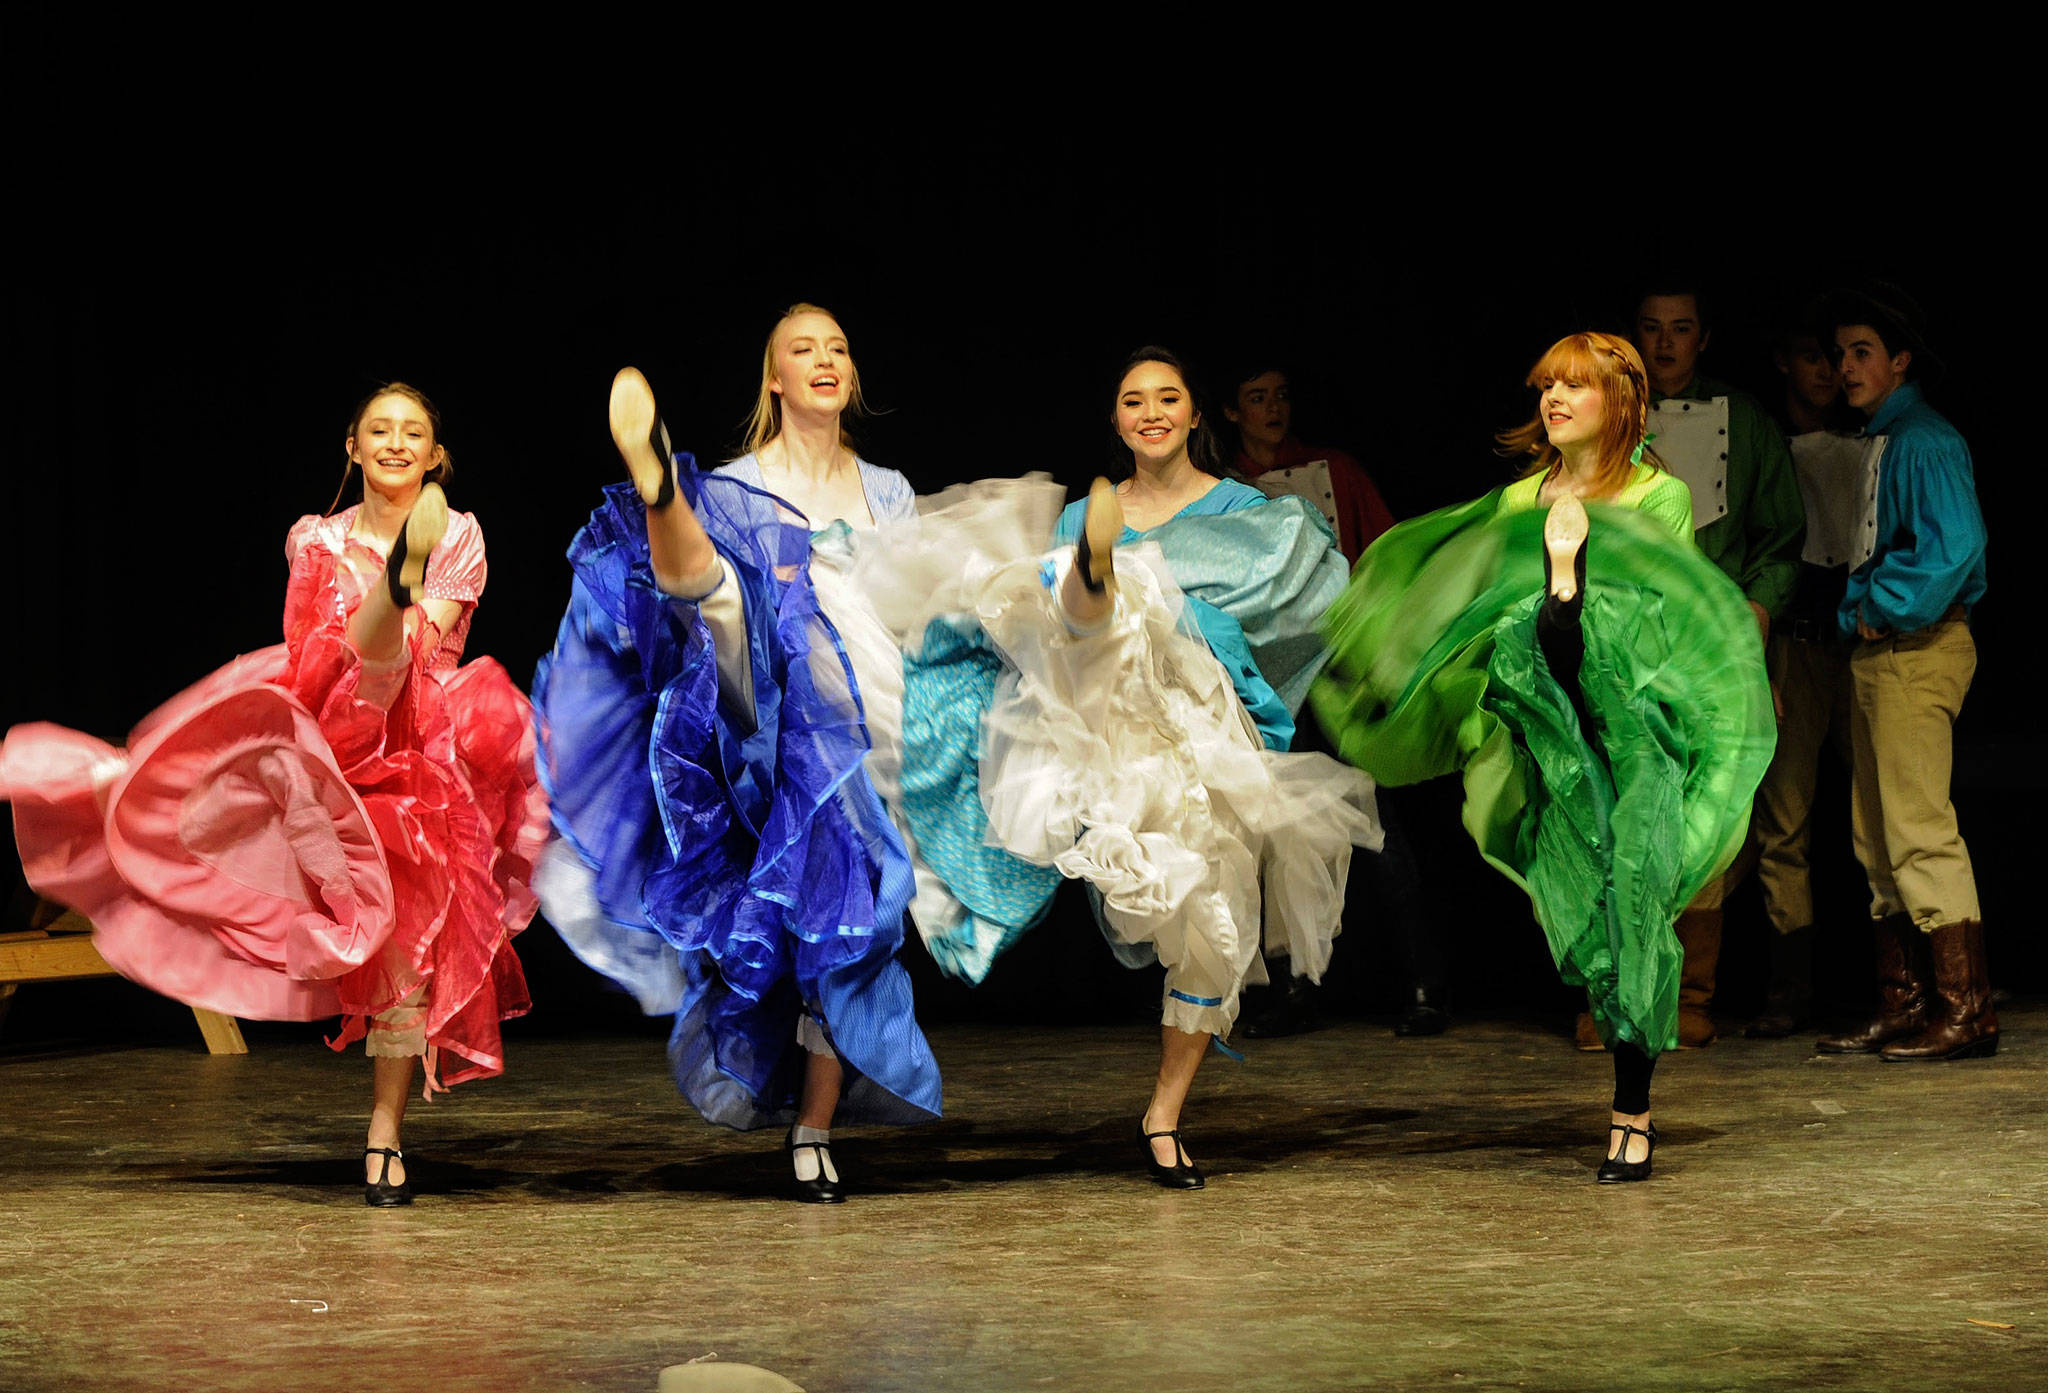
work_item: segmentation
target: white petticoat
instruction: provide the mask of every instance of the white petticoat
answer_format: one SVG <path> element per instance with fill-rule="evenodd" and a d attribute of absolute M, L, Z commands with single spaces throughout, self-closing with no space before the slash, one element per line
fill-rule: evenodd
<path fill-rule="evenodd" d="M 973 617 L 1002 652 L 1008 664 L 984 719 L 980 782 L 992 841 L 1018 857 L 1087 881 L 1099 893 L 1099 914 L 1114 944 L 1155 953 L 1167 972 L 1163 1022 L 1183 1031 L 1228 1035 L 1244 982 L 1265 980 L 1259 952 L 1262 910 L 1270 942 L 1286 947 L 1294 974 L 1320 980 L 1339 929 L 1351 848 L 1381 846 L 1371 779 L 1320 754 L 1284 754 L 1265 750 L 1226 673 L 1203 642 L 1177 627 L 1184 601 L 1161 550 L 1151 542 L 1117 550 L 1115 611 L 1105 626 L 1084 635 L 1072 632 L 1056 595 L 1073 549 L 1042 553 L 1063 497 L 1058 485 L 1038 477 L 960 485 L 922 503 L 919 519 L 885 524 L 859 548 L 852 585 L 899 644 L 919 645 L 930 619 Z"/>

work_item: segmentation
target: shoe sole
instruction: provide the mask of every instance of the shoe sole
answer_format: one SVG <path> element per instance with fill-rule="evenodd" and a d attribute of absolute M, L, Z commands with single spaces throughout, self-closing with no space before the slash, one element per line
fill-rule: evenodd
<path fill-rule="evenodd" d="M 1090 580 L 1099 586 L 1114 578 L 1113 550 L 1124 528 L 1123 511 L 1113 485 L 1106 478 L 1097 478 L 1091 486 L 1082 527 L 1090 549 Z"/>
<path fill-rule="evenodd" d="M 651 441 L 657 418 L 657 408 L 651 388 L 643 374 L 636 368 L 628 366 L 615 375 L 609 402 L 609 424 L 613 440 L 644 503 L 651 505 L 660 497 L 665 463 Z"/>
<path fill-rule="evenodd" d="M 449 517 L 445 494 L 439 484 L 431 482 L 424 485 L 404 524 L 407 554 L 399 570 L 398 582 L 416 604 L 420 601 L 426 567 L 431 551 L 440 544 L 447 530 Z"/>
<path fill-rule="evenodd" d="M 1994 1057 L 1997 1051 L 1997 1037 L 1976 1041 L 1944 1054 L 1914 1055 L 1885 1054 L 1879 1049 L 1880 1058 L 1887 1063 L 1902 1063 L 1943 1062 L 1977 1058 Z"/>
<path fill-rule="evenodd" d="M 1544 544 L 1550 559 L 1551 577 L 1551 594 L 1561 601 L 1570 602 L 1577 594 L 1576 559 L 1588 536 L 1589 521 L 1583 505 L 1575 495 L 1566 494 L 1553 503 L 1546 516 L 1543 532 Z"/>

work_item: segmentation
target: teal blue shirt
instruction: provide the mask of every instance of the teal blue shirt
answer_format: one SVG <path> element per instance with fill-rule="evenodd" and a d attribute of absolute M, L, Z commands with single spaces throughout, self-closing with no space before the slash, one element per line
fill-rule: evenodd
<path fill-rule="evenodd" d="M 1967 444 L 1949 421 L 1925 403 L 1918 383 L 1906 382 L 1894 389 L 1868 423 L 1865 435 L 1888 437 L 1880 465 L 1876 519 L 1877 542 L 1871 557 L 1851 574 L 1838 619 L 1844 633 L 1856 634 L 1858 616 L 1872 628 L 1905 633 L 1930 626 L 1954 605 L 1973 606 L 1986 591 L 1986 530 L 1974 487 L 1973 463 Z"/>

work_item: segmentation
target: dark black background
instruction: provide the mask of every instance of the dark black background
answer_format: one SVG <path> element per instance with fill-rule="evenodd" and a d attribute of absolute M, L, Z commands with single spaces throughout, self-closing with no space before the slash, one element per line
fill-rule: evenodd
<path fill-rule="evenodd" d="M 1886 177 L 1777 148 L 1768 129 L 1724 134 L 1711 159 L 1565 158 L 1511 138 L 1321 144 L 1295 139 L 1117 141 L 1085 128 L 978 145 L 950 131 L 842 141 L 807 162 L 743 139 L 491 145 L 484 130 L 464 157 L 415 139 L 316 150 L 264 138 L 257 127 L 160 130 L 142 118 L 111 149 L 40 137 L 25 154 L 8 275 L 2 724 L 50 718 L 115 739 L 148 709 L 235 653 L 277 641 L 285 529 L 333 495 L 349 407 L 377 382 L 403 377 L 437 399 L 456 466 L 450 498 L 484 524 L 493 569 L 469 644 L 527 682 L 567 598 L 564 547 L 603 484 L 619 476 L 602 409 L 610 374 L 629 361 L 649 372 L 678 446 L 729 456 L 757 385 L 762 341 L 783 305 L 804 298 L 832 307 L 848 332 L 874 414 L 856 427 L 865 452 L 928 490 L 956 480 L 1043 468 L 1074 487 L 1112 462 L 1107 422 L 1115 365 L 1139 342 L 1175 344 L 1206 365 L 1275 350 L 1294 366 L 1299 434 L 1353 452 L 1403 515 L 1473 495 L 1504 477 L 1490 437 L 1527 413 L 1526 366 L 1557 335 L 1591 325 L 1625 329 L 1635 286 L 1672 270 L 1705 278 L 1718 319 L 1705 370 L 1771 398 L 1768 328 L 1809 293 L 1880 275 L 1918 296 L 1950 369 L 1931 396 L 1970 439 L 1992 540 L 1990 596 L 1976 618 L 1982 665 L 1958 734 L 1957 802 L 1976 857 L 1999 978 L 2038 988 L 2044 977 L 2018 880 L 2043 775 L 2018 676 L 2032 640 L 2019 621 L 2031 524 L 2017 462 L 2034 456 L 2014 286 L 2031 253 L 1996 181 L 1978 174 L 1954 133 L 1929 129 L 1885 155 Z M 1526 905 L 1472 854 L 1455 822 L 1455 787 L 1412 797 L 1436 922 L 1456 940 L 1465 1002 L 1495 1009 L 1559 1010 Z M 1087 1018 L 1144 1012 L 1157 984 L 1114 967 L 1075 900 L 983 990 L 980 1010 Z M 624 1021 L 630 1014 L 538 926 L 519 942 L 534 979 L 538 1028 Z M 24 991 L 8 1031 L 16 1039 L 99 1030 L 81 1018 L 107 1011 L 182 1029 L 120 983 Z M 1838 808 L 1823 831 L 1824 909 L 1839 918 L 1838 955 L 1854 948 L 1857 893 Z M 1379 950 L 1356 931 L 1340 946 L 1342 1003 L 1388 1004 Z M 1754 894 L 1736 905 L 1724 999 L 1742 1005 L 1754 971 Z M 917 967 L 928 1013 L 959 1014 L 970 998 Z"/>

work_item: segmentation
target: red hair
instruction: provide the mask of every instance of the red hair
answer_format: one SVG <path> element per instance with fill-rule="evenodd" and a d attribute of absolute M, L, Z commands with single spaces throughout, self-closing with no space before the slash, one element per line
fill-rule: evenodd
<path fill-rule="evenodd" d="M 1664 465 L 1645 444 L 1649 406 L 1649 384 L 1638 350 L 1624 338 L 1589 330 L 1556 341 L 1532 367 L 1525 382 L 1540 389 L 1559 379 L 1596 386 L 1602 396 L 1602 416 L 1590 496 L 1613 496 L 1631 481 L 1636 450 L 1641 447 L 1640 462 L 1659 469 Z M 1531 457 L 1532 461 L 1521 477 L 1550 474 L 1561 465 L 1561 452 L 1550 443 L 1540 407 L 1529 422 L 1497 435 L 1501 455 Z"/>

